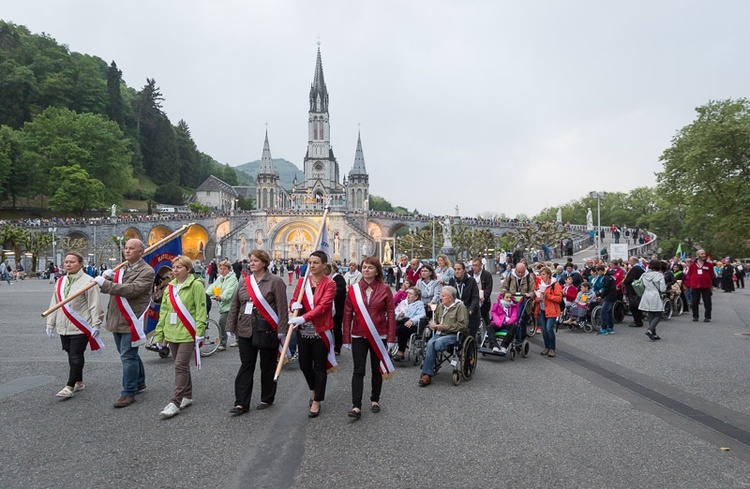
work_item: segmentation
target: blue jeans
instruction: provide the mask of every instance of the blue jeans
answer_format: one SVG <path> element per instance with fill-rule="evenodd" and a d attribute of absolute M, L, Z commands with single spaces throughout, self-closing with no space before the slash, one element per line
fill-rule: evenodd
<path fill-rule="evenodd" d="M 556 350 L 556 341 L 555 330 L 554 330 L 557 319 L 556 317 L 546 317 L 545 311 L 541 310 L 537 319 L 538 326 L 541 326 L 545 349 Z"/>
<path fill-rule="evenodd" d="M 604 330 L 604 329 L 613 330 L 614 326 L 614 319 L 613 310 L 614 302 L 604 301 L 602 305 L 601 320 L 602 324 L 601 329 Z"/>
<path fill-rule="evenodd" d="M 145 370 L 138 352 L 138 347 L 131 347 L 131 333 L 113 333 L 115 344 L 123 366 L 123 374 L 122 381 L 123 389 L 121 393 L 122 396 L 134 396 L 139 386 L 145 386 Z"/>
<path fill-rule="evenodd" d="M 431 378 L 434 374 L 434 370 L 436 362 L 437 352 L 444 351 L 448 349 L 451 345 L 457 344 L 457 334 L 446 334 L 448 335 L 433 336 L 426 345 L 422 373 L 430 376 Z"/>

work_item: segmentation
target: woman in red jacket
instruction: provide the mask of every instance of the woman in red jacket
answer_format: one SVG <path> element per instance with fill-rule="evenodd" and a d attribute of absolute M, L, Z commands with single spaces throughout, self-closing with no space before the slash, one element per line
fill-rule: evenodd
<path fill-rule="evenodd" d="M 332 307 L 336 290 L 336 283 L 326 275 L 327 255 L 321 251 L 314 251 L 308 259 L 307 280 L 300 280 L 295 289 L 292 300 L 296 301 L 304 281 L 305 287 L 302 302 L 292 302 L 291 307 L 293 313 L 299 309 L 299 316 L 290 318 L 289 323 L 296 329 L 298 344 L 297 349 L 300 368 L 304 375 L 311 392 L 309 417 L 313 418 L 319 415 L 326 388 L 328 370 L 336 366 L 334 349 Z"/>
<path fill-rule="evenodd" d="M 376 257 L 366 257 L 361 264 L 362 281 L 349 287 L 344 310 L 344 342 L 352 351 L 353 366 L 352 385 L 352 399 L 353 407 L 347 415 L 357 419 L 361 417 L 364 382 L 367 354 L 370 353 L 370 360 L 372 377 L 371 382 L 371 409 L 373 413 L 381 412 L 379 403 L 383 379 L 391 376 L 394 370 L 389 354 L 395 343 L 396 324 L 392 291 L 383 281 L 382 266 Z"/>
<path fill-rule="evenodd" d="M 545 347 L 541 354 L 552 358 L 556 356 L 556 340 L 554 327 L 558 317 L 561 315 L 561 305 L 563 301 L 562 287 L 551 278 L 552 272 L 548 267 L 543 267 L 540 272 L 541 278 L 538 288 L 535 292 L 537 299 L 535 311 L 537 318 L 538 324 L 542 329 L 543 338 Z"/>

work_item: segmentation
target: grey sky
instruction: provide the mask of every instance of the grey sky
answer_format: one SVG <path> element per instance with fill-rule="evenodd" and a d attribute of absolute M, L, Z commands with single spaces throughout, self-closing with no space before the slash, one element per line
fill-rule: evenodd
<path fill-rule="evenodd" d="M 750 1 L 653 1 L 605 2 L 592 0 L 502 1 L 187 1 L 133 0 L 129 2 L 4 0 L 0 16 L 38 33 L 45 32 L 74 50 L 117 62 L 128 85 L 140 88 L 147 77 L 155 78 L 165 97 L 164 108 L 172 121 L 187 120 L 199 149 L 232 166 L 260 158 L 267 123 L 272 154 L 300 165 L 306 149 L 308 93 L 313 77 L 318 36 L 330 101 L 331 139 L 343 177 L 353 164 L 359 123 L 372 193 L 422 213 L 452 214 L 457 204 L 463 216 L 487 212 L 534 215 L 543 208 L 563 204 L 592 190 L 623 191 L 654 183 L 660 156 L 678 129 L 694 120 L 694 108 L 712 99 L 745 97 L 750 83 L 746 49 L 750 44 Z"/>

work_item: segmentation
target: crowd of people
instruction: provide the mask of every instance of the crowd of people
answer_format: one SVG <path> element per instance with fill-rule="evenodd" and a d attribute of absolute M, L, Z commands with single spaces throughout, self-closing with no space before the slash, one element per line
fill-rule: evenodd
<path fill-rule="evenodd" d="M 422 387 L 432 385 L 437 355 L 456 344 L 459 331 L 475 337 L 482 321 L 487 327 L 489 346 L 494 354 L 505 355 L 519 325 L 521 301 L 527 301 L 544 339 L 543 356 L 556 357 L 556 325 L 563 317 L 568 324 L 589 312 L 596 303 L 602 306 L 600 335 L 614 335 L 613 309 L 617 300 L 628 304 L 632 315 L 631 327 L 643 327 L 650 341 L 661 340 L 657 328 L 662 316 L 664 294 L 674 294 L 687 305 L 694 321 L 712 319 L 712 293 L 718 284 L 726 293 L 744 285 L 745 266 L 727 258 L 716 264 L 700 249 L 694 259 L 677 256 L 667 261 L 633 257 L 626 261 L 591 258 L 579 266 L 570 258 L 562 264 L 548 261 L 528 262 L 508 255 L 504 269 L 498 270 L 502 286 L 494 304 L 492 298 L 494 278 L 482 258 L 452 263 L 447 255 L 440 255 L 434 264 L 401 255 L 392 269 L 394 293 L 388 282 L 389 273 L 375 256 L 344 267 L 317 250 L 303 263 L 273 261 L 265 250 L 252 250 L 244 261 L 213 260 L 204 268 L 182 254 L 172 259 L 171 275 L 164 280 L 142 258 L 146 246 L 133 238 L 124 245 L 125 262 L 114 269 L 88 270 L 80 253 L 66 252 L 63 264 L 65 274 L 56 281 L 50 309 L 73 297 L 47 316 L 47 336 L 59 335 L 69 363 L 68 381 L 56 395 L 68 400 L 84 389 L 84 351 L 104 348 L 99 329 L 103 326 L 111 332 L 122 364 L 122 389 L 113 406 L 120 409 L 133 404 L 146 386 L 146 373 L 138 348 L 147 341 L 142 319 L 158 288 L 161 308 L 151 344 L 158 350 L 168 349 L 174 359 L 174 391 L 159 416 L 169 419 L 194 404 L 190 362 L 201 365 L 199 350 L 203 343 L 210 301 L 219 303 L 220 352 L 237 345 L 241 364 L 234 380 L 235 396 L 229 412 L 236 416 L 250 411 L 256 363 L 260 363 L 260 393 L 257 411 L 273 406 L 276 394 L 275 369 L 287 347 L 297 361 L 310 392 L 307 414 L 311 418 L 319 417 L 326 395 L 327 375 L 338 369 L 337 357 L 349 349 L 352 359 L 350 418 L 361 419 L 369 355 L 370 386 L 369 411 L 380 413 L 384 382 L 396 372 L 394 365 L 404 361 L 410 335 L 427 326 L 434 333 L 424 348 L 424 359 L 417 383 Z M 111 296 L 105 313 L 100 292 Z M 510 332 L 499 342 L 495 334 L 502 329 Z"/>

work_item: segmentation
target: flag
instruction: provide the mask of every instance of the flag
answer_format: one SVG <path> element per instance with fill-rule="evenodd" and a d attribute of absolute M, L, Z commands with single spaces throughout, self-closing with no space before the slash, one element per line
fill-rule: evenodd
<path fill-rule="evenodd" d="M 170 241 L 161 246 L 148 255 L 144 255 L 143 259 L 155 270 L 154 285 L 158 282 L 160 277 L 159 271 L 162 267 L 167 266 L 171 267 L 171 263 L 174 258 L 182 254 L 182 240 L 178 238 Z M 151 302 L 146 312 L 144 331 L 147 335 L 155 329 L 159 319 L 160 303 Z"/>
<path fill-rule="evenodd" d="M 323 224 L 320 239 L 320 243 L 316 251 L 320 251 L 324 252 L 327 256 L 330 263 L 332 257 L 330 243 L 329 243 L 327 227 L 327 222 Z"/>
<path fill-rule="evenodd" d="M 682 254 L 682 250 L 681 241 L 678 245 L 677 249 L 675 253 L 676 256 L 680 256 Z"/>

